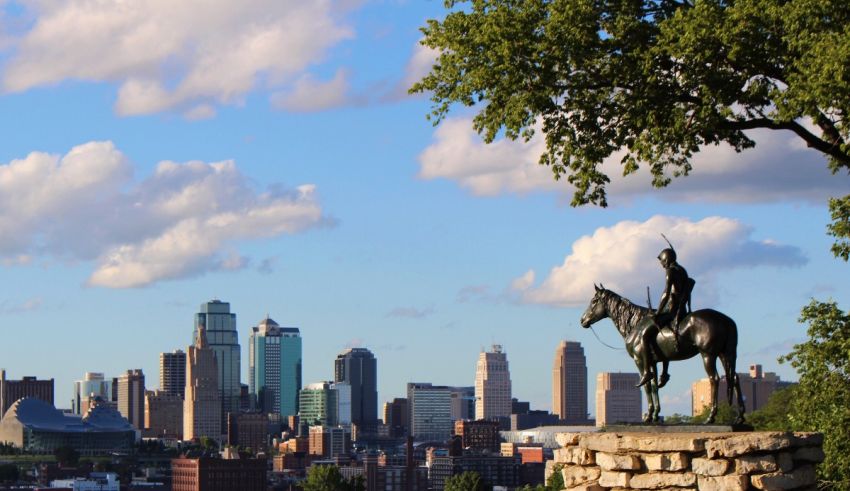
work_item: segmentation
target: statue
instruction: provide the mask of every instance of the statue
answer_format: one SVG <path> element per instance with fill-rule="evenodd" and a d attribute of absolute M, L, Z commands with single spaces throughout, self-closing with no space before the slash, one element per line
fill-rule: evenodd
<path fill-rule="evenodd" d="M 716 418 L 719 376 L 716 367 L 716 359 L 720 359 L 727 381 L 727 399 L 730 406 L 737 402 L 735 424 L 743 424 L 745 407 L 736 370 L 737 346 L 737 327 L 734 321 L 724 314 L 712 309 L 702 309 L 690 312 L 690 294 L 695 282 L 688 277 L 686 272 L 676 261 L 675 252 L 671 246 L 658 256 L 667 273 L 667 284 L 657 311 L 637 305 L 600 285 L 595 287 L 595 294 L 581 318 L 582 327 L 587 328 L 599 320 L 610 318 L 623 338 L 627 352 L 633 359 L 638 369 L 648 402 L 648 410 L 644 418 L 647 423 L 659 421 L 660 405 L 658 390 L 669 378 L 667 371 L 670 361 L 685 360 L 700 354 L 711 387 L 711 407 L 706 423 L 713 423 Z M 658 361 L 663 363 L 663 372 L 659 383 L 656 367 Z"/>

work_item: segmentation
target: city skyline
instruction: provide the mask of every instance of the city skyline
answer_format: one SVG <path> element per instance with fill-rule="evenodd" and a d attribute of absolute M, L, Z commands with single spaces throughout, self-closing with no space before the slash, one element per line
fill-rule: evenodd
<path fill-rule="evenodd" d="M 695 156 L 693 171 L 661 191 L 652 187 L 646 167 L 609 185 L 609 208 L 569 208 L 572 187 L 538 163 L 542 140 L 510 141 L 498 133 L 490 146 L 471 130 L 470 113 L 461 108 L 435 128 L 425 117 L 431 106 L 427 97 L 406 95 L 406 89 L 429 69 L 434 55 L 418 43 L 425 20 L 446 15 L 442 2 L 311 2 L 294 14 L 284 2 L 260 1 L 250 10 L 228 1 L 204 8 L 200 19 L 192 1 L 166 11 L 150 1 L 124 11 L 107 2 L 96 17 L 79 2 L 10 2 L 2 7 L 6 42 L 0 60 L 1 105 L 5 142 L 0 152 L 1 263 L 7 287 L 0 298 L 0 328 L 15 341 L 0 348 L 0 359 L 10 373 L 56 379 L 56 399 L 62 407 L 71 401 L 73 382 L 91 371 L 114 377 L 128 369 L 141 368 L 155 387 L 158 353 L 186 348 L 197 303 L 213 298 L 227 299 L 239 316 L 240 358 L 247 359 L 248 326 L 257 325 L 268 311 L 282 325 L 298 325 L 303 332 L 303 381 L 331 380 L 331 360 L 344 348 L 366 346 L 379 358 L 378 403 L 404 395 L 409 380 L 459 387 L 472 384 L 479 347 L 499 343 L 510 353 L 514 395 L 540 409 L 551 409 L 551 351 L 562 338 L 583 343 L 590 373 L 635 370 L 632 361 L 580 327 L 577 321 L 598 282 L 645 306 L 647 285 L 656 306 L 665 277 L 655 258 L 669 237 L 695 283 L 693 308 L 713 307 L 733 317 L 740 328 L 738 359 L 795 381 L 794 369 L 775 360 L 806 337 L 796 318 L 809 299 L 848 299 L 847 264 L 836 261 L 829 250 L 827 197 L 846 194 L 848 175 L 831 175 L 822 155 L 805 148 L 788 131 L 748 131 L 758 146 L 739 154 L 725 145 L 706 147 Z M 662 392 L 662 414 L 688 413 L 690 384 L 704 373 L 698 360 L 673 364 L 671 380 Z M 594 329 L 603 342 L 618 347 L 620 338 L 605 320 Z M 247 363 L 240 364 L 241 380 L 247 382 Z M 615 158 L 605 168 L 617 171 Z"/>

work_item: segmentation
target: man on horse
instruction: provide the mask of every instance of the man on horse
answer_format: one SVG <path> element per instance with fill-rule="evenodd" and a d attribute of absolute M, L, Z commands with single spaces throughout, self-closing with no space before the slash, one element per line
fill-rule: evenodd
<path fill-rule="evenodd" d="M 663 326 L 669 327 L 673 332 L 678 344 L 679 324 L 683 317 L 691 311 L 691 293 L 696 281 L 689 277 L 686 270 L 678 263 L 675 251 L 671 245 L 660 252 L 658 258 L 666 273 L 666 284 L 658 308 L 652 318 L 653 322 L 643 331 L 641 352 L 645 369 L 642 377 L 637 386 L 642 386 L 651 380 L 654 372 L 651 368 L 657 360 L 653 361 L 654 355 L 662 353 L 655 338 Z M 659 386 L 664 386 L 669 378 L 665 371 Z"/>

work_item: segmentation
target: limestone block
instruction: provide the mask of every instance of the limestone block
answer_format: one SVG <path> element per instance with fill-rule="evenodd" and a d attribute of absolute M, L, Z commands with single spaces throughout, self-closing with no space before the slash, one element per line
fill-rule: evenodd
<path fill-rule="evenodd" d="M 706 437 L 692 434 L 672 434 L 623 434 L 620 444 L 621 449 L 627 451 L 656 452 L 701 452 L 705 449 L 706 441 Z"/>
<path fill-rule="evenodd" d="M 780 471 L 786 473 L 792 471 L 794 466 L 791 452 L 779 452 L 776 457 L 776 461 Z"/>
<path fill-rule="evenodd" d="M 558 444 L 563 447 L 572 446 L 577 444 L 582 433 L 568 432 L 560 433 L 555 435 L 555 439 Z"/>
<path fill-rule="evenodd" d="M 633 475 L 629 481 L 629 487 L 636 489 L 656 489 L 668 487 L 684 487 L 696 485 L 696 475 L 689 472 L 684 473 L 670 472 L 651 472 L 649 473 L 637 474 Z"/>
<path fill-rule="evenodd" d="M 574 446 L 555 449 L 554 454 L 554 460 L 558 462 L 580 465 L 591 465 L 595 464 L 594 452 L 587 449 Z"/>
<path fill-rule="evenodd" d="M 711 476 L 707 476 L 699 475 L 697 482 L 699 491 L 747 491 L 750 481 L 747 476 L 743 475 Z"/>
<path fill-rule="evenodd" d="M 592 483 L 582 484 L 574 487 L 568 488 L 571 491 L 604 491 L 607 489 L 594 482 Z"/>
<path fill-rule="evenodd" d="M 822 446 L 823 442 L 823 433 L 807 432 L 794 432 L 791 436 L 792 444 L 794 447 L 809 446 Z"/>
<path fill-rule="evenodd" d="M 618 453 L 621 449 L 621 440 L 619 435 L 615 433 L 597 433 L 595 434 L 586 434 L 579 440 L 578 445 L 583 448 L 595 451 L 599 451 L 611 453 Z"/>
<path fill-rule="evenodd" d="M 781 450 L 792 446 L 792 434 L 787 432 L 754 432 L 752 433 L 744 433 L 732 435 L 726 438 L 708 441 L 705 446 L 708 458 L 723 457 L 734 457 L 750 453 Z"/>
<path fill-rule="evenodd" d="M 570 466 L 566 466 L 561 470 L 564 484 L 568 489 L 572 486 L 576 486 L 582 484 L 594 481 L 600 477 L 600 469 L 596 467 Z"/>
<path fill-rule="evenodd" d="M 631 473 L 626 472 L 608 471 L 602 471 L 598 481 L 599 485 L 607 488 L 618 487 L 629 487 L 629 484 Z"/>
<path fill-rule="evenodd" d="M 631 455 L 621 455 L 602 452 L 597 452 L 595 456 L 596 464 L 603 470 L 636 470 L 640 468 L 640 460 L 637 456 Z"/>
<path fill-rule="evenodd" d="M 751 482 L 756 489 L 765 490 L 787 490 L 794 489 L 806 486 L 811 486 L 815 484 L 816 480 L 815 468 L 811 465 L 806 465 L 796 469 L 790 473 L 779 473 L 759 474 L 750 476 Z"/>
<path fill-rule="evenodd" d="M 803 447 L 794 451 L 792 457 L 794 462 L 803 462 L 818 463 L 823 462 L 825 455 L 821 447 Z"/>
<path fill-rule="evenodd" d="M 778 471 L 778 467 L 774 455 L 762 455 L 754 454 L 741 456 L 735 459 L 735 474 L 766 473 Z"/>
<path fill-rule="evenodd" d="M 722 459 L 716 459 L 694 458 L 692 461 L 692 469 L 695 474 L 703 476 L 721 476 L 727 473 L 729 466 L 729 461 Z"/>
<path fill-rule="evenodd" d="M 653 471 L 679 471 L 687 468 L 690 460 L 686 454 L 679 452 L 675 452 L 673 453 L 667 453 L 647 454 L 643 455 L 643 460 L 648 470 Z"/>

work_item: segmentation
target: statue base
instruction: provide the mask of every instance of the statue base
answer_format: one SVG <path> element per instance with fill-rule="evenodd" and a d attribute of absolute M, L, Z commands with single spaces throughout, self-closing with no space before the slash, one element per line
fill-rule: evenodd
<path fill-rule="evenodd" d="M 602 427 L 600 432 L 630 433 L 634 432 L 641 433 L 722 433 L 745 432 L 754 431 L 754 427 L 747 424 L 674 424 L 667 425 L 662 424 L 619 424 Z"/>
<path fill-rule="evenodd" d="M 546 463 L 546 477 L 560 471 L 566 490 L 622 491 L 633 489 L 664 489 L 716 491 L 815 489 L 817 464 L 824 460 L 823 435 L 816 433 L 751 431 L 747 432 L 708 432 L 704 425 L 628 426 L 628 431 L 606 432 L 558 433 L 555 439 L 561 447 L 554 450 L 554 459 Z M 672 428 L 679 430 L 665 434 L 658 433 Z"/>

